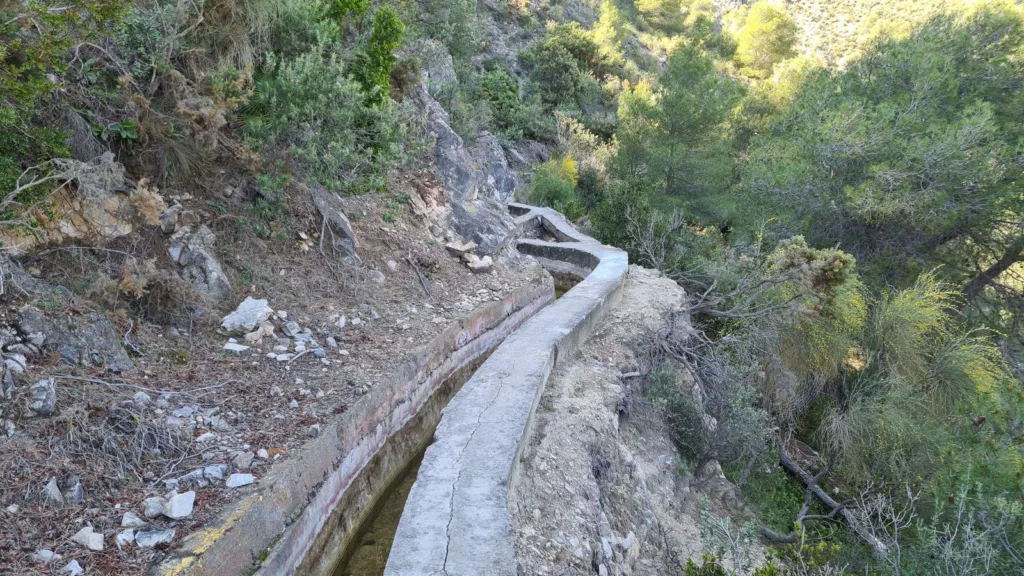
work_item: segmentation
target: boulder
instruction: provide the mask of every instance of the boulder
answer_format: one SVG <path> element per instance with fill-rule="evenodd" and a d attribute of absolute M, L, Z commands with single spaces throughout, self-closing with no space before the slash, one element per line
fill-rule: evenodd
<path fill-rule="evenodd" d="M 133 529 L 129 528 L 117 533 L 115 537 L 115 542 L 119 550 L 135 542 L 135 534 Z"/>
<path fill-rule="evenodd" d="M 163 545 L 170 544 L 176 533 L 175 529 L 165 529 L 163 530 L 140 530 L 135 536 L 135 541 L 139 547 L 146 548 L 154 548 Z"/>
<path fill-rule="evenodd" d="M 122 347 L 122 336 L 106 316 L 97 312 L 89 312 L 75 316 L 67 315 L 51 318 L 35 307 L 27 306 L 20 310 L 16 319 L 16 325 L 20 332 L 27 335 L 38 333 L 45 335 L 45 341 L 41 351 L 58 353 L 62 361 L 81 366 L 99 366 L 113 372 L 134 372 L 135 367 Z"/>
<path fill-rule="evenodd" d="M 452 56 L 444 45 L 437 40 L 424 38 L 412 41 L 402 52 L 399 56 L 409 59 L 414 59 L 418 62 L 423 75 L 423 81 L 430 95 L 435 97 L 457 87 L 458 81 Z"/>
<path fill-rule="evenodd" d="M 435 134 L 435 170 L 451 209 L 449 224 L 460 236 L 476 243 L 484 254 L 492 254 L 510 243 L 517 229 L 504 204 L 503 193 L 497 187 L 498 183 L 507 188 L 510 172 L 505 161 L 504 170 L 494 174 L 494 166 L 501 167 L 502 162 L 492 157 L 494 150 L 486 141 L 481 147 L 481 153 L 489 158 L 482 163 L 473 157 L 467 149 L 461 137 L 451 129 L 447 113 L 422 86 L 413 99 L 426 111 L 429 129 Z"/>
<path fill-rule="evenodd" d="M 60 507 L 64 505 L 64 499 L 57 484 L 56 478 L 51 478 L 42 491 L 42 495 L 45 502 L 52 507 Z"/>
<path fill-rule="evenodd" d="M 476 274 L 487 273 L 491 271 L 493 267 L 493 259 L 489 256 L 479 257 L 474 254 L 465 254 L 463 257 L 471 271 Z"/>
<path fill-rule="evenodd" d="M 142 505 L 145 517 L 151 519 L 158 517 L 162 514 L 167 503 L 167 499 L 155 495 L 154 497 L 150 497 L 143 500 Z"/>
<path fill-rule="evenodd" d="M 183 227 L 172 236 L 173 242 L 169 248 L 169 252 L 173 260 L 183 267 L 183 275 L 200 293 L 208 295 L 217 300 L 222 300 L 227 297 L 231 289 L 230 284 L 219 262 L 214 255 L 215 234 L 203 224 L 193 233 L 189 227 Z"/>
<path fill-rule="evenodd" d="M 176 494 L 167 500 L 163 510 L 163 515 L 173 519 L 180 519 L 188 517 L 192 514 L 195 500 L 195 491 L 189 491 L 181 494 Z"/>
<path fill-rule="evenodd" d="M 121 527 L 128 528 L 140 528 L 142 527 L 147 523 L 134 512 L 126 512 L 123 516 L 121 522 Z"/>
<path fill-rule="evenodd" d="M 179 204 L 175 204 L 160 214 L 159 220 L 161 231 L 167 234 L 172 234 L 177 231 L 179 218 L 184 208 Z"/>
<path fill-rule="evenodd" d="M 29 558 L 33 563 L 47 564 L 58 561 L 62 558 L 62 556 L 49 549 L 40 549 L 31 554 Z"/>
<path fill-rule="evenodd" d="M 267 300 L 247 297 L 234 311 L 222 319 L 221 328 L 224 333 L 231 335 L 242 335 L 253 332 L 273 315 L 273 310 L 269 305 Z"/>
<path fill-rule="evenodd" d="M 360 247 L 360 243 L 345 212 L 342 199 L 338 194 L 319 187 L 310 187 L 309 191 L 315 205 L 328 224 L 333 235 L 333 245 L 348 259 L 358 264 L 361 260 L 357 252 Z"/>
<path fill-rule="evenodd" d="M 235 488 L 251 484 L 255 481 L 253 475 L 249 474 L 236 473 L 231 475 L 226 482 L 226 486 L 229 488 Z"/>
<path fill-rule="evenodd" d="M 485 131 L 478 135 L 471 149 L 471 154 L 477 165 L 481 166 L 489 189 L 493 190 L 496 194 L 494 199 L 506 205 L 516 190 L 517 182 L 516 174 L 509 166 L 505 152 L 499 140 L 489 132 Z"/>
<path fill-rule="evenodd" d="M 51 378 L 38 381 L 30 387 L 30 393 L 29 416 L 52 416 L 56 411 L 56 389 L 54 380 Z"/>

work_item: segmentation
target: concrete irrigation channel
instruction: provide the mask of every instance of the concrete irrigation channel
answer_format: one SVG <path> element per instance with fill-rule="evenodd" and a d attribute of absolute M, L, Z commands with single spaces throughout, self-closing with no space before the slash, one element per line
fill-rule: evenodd
<path fill-rule="evenodd" d="M 627 255 L 577 232 L 554 210 L 514 204 L 509 207 L 529 237 L 519 240 L 518 250 L 534 257 L 549 271 L 502 300 L 481 309 L 422 348 L 383 385 L 378 386 L 334 422 L 297 457 L 278 466 L 261 482 L 261 490 L 237 503 L 209 528 L 189 536 L 172 556 L 153 571 L 163 575 L 304 575 L 385 574 L 389 576 L 449 575 L 514 575 L 516 571 L 507 489 L 514 474 L 537 402 L 554 365 L 574 352 L 606 310 L 617 301 L 627 270 Z M 553 278 L 566 292 L 556 302 Z"/>

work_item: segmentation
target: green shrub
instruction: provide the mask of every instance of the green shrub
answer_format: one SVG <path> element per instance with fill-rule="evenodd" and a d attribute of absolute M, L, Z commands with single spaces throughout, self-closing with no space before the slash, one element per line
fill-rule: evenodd
<path fill-rule="evenodd" d="M 764 78 L 769 76 L 774 65 L 795 54 L 793 49 L 799 29 L 795 21 L 782 9 L 763 0 L 751 5 L 746 21 L 740 32 L 735 56 L 738 63 L 746 75 L 758 78 Z"/>
<path fill-rule="evenodd" d="M 57 78 L 67 69 L 67 52 L 78 43 L 92 41 L 116 24 L 124 13 L 125 5 L 115 0 L 68 0 L 61 10 L 50 10 L 50 4 L 43 2 L 8 2 L 0 4 L 0 197 L 5 196 L 15 188 L 17 179 L 26 165 L 36 165 L 55 157 L 68 155 L 62 131 L 42 124 L 38 119 L 45 109 L 61 101 L 64 96 L 58 93 L 52 79 Z M 30 196 L 23 196 L 21 201 L 28 202 L 34 200 Z"/>
<path fill-rule="evenodd" d="M 328 16 L 340 22 L 349 14 L 356 18 L 360 18 L 366 14 L 372 5 L 371 0 L 331 0 L 328 5 L 327 12 Z"/>
<path fill-rule="evenodd" d="M 552 138 L 554 131 L 554 126 L 550 114 L 545 111 L 539 99 L 535 97 L 524 102 L 520 97 L 518 83 L 504 69 L 498 68 L 482 75 L 479 79 L 479 92 L 490 107 L 500 135 L 507 141 L 516 141 L 525 137 L 543 140 Z"/>
<path fill-rule="evenodd" d="M 366 48 L 357 56 L 354 69 L 354 76 L 360 83 L 372 103 L 379 105 L 390 98 L 390 76 L 397 58 L 393 52 L 401 45 L 405 29 L 404 25 L 390 8 L 381 7 L 374 16 L 373 30 L 367 42 Z"/>
<path fill-rule="evenodd" d="M 596 79 L 611 73 L 618 68 L 618 64 L 607 56 L 607 51 L 603 52 L 592 36 L 576 22 L 549 27 L 547 36 L 519 55 L 526 68 L 532 69 L 532 75 L 538 83 L 543 99 L 550 104 L 591 104 L 608 98 L 601 95 L 603 90 Z"/>
<path fill-rule="evenodd" d="M 426 36 L 444 44 L 456 62 L 465 61 L 480 52 L 481 44 L 478 32 L 481 28 L 477 18 L 477 4 L 475 0 L 426 0 L 420 5 L 419 20 Z"/>
<path fill-rule="evenodd" d="M 534 172 L 530 197 L 532 203 L 551 207 L 563 213 L 571 220 L 579 219 L 585 214 L 583 207 L 575 191 L 577 172 L 576 163 L 571 157 L 560 160 L 553 160 L 540 165 Z"/>
<path fill-rule="evenodd" d="M 691 462 L 697 462 L 705 455 L 710 447 L 704 431 L 703 412 L 701 405 L 689 390 L 684 390 L 678 374 L 670 368 L 665 367 L 649 375 L 649 385 L 647 397 L 656 407 L 660 408 L 670 428 L 673 440 L 684 457 Z"/>
<path fill-rule="evenodd" d="M 366 186 L 379 186 L 381 173 L 399 160 L 401 151 L 402 127 L 396 116 L 396 107 L 388 98 L 376 104 L 368 102 L 359 82 L 351 80 L 334 44 L 321 44 L 314 49 L 291 60 L 280 60 L 275 56 L 269 56 L 267 70 L 257 77 L 251 99 L 246 134 L 260 149 L 270 151 L 277 149 L 286 150 L 320 183 L 334 190 L 355 192 Z"/>
<path fill-rule="evenodd" d="M 630 242 L 628 231 L 630 217 L 642 222 L 648 219 L 651 212 L 650 198 L 651 190 L 638 181 L 628 182 L 615 181 L 608 186 L 596 209 L 591 215 L 591 221 L 594 233 L 597 239 L 606 244 L 610 244 L 628 249 Z"/>

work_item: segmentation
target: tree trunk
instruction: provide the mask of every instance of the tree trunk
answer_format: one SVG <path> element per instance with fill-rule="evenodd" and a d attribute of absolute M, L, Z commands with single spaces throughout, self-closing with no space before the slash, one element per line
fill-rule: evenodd
<path fill-rule="evenodd" d="M 1024 260 L 1024 233 L 1015 239 L 1005 251 L 1000 259 L 972 279 L 964 288 L 965 298 L 965 304 L 974 300 L 984 288 L 995 281 L 999 276 L 1013 265 Z"/>

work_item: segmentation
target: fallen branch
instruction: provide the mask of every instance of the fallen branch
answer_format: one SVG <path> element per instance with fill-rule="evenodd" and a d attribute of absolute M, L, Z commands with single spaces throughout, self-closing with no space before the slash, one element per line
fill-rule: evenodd
<path fill-rule="evenodd" d="M 818 488 L 818 483 L 828 470 L 822 470 L 819 474 L 813 477 L 805 492 L 805 498 L 802 506 L 797 515 L 795 522 L 796 527 L 788 534 L 783 534 L 775 531 L 758 521 L 759 529 L 765 537 L 777 543 L 794 544 L 798 541 L 806 529 L 805 523 L 810 520 L 834 520 L 836 514 L 846 509 L 843 505 L 834 509 L 826 515 L 812 515 L 808 514 L 814 494 L 814 488 Z"/>
<path fill-rule="evenodd" d="M 785 469 L 803 482 L 807 489 L 808 497 L 812 494 L 823 504 L 832 511 L 824 517 L 830 517 L 838 514 L 847 522 L 848 526 L 870 546 L 877 557 L 884 558 L 889 555 L 889 548 L 866 528 L 850 510 L 834 499 L 823 489 L 818 484 L 818 478 L 803 470 L 783 447 L 780 451 L 780 462 Z M 805 515 L 804 520 L 812 518 Z"/>
<path fill-rule="evenodd" d="M 412 267 L 416 274 L 421 286 L 425 292 L 427 296 L 432 296 L 426 279 L 416 264 L 411 257 L 412 256 L 407 256 L 405 259 Z"/>

